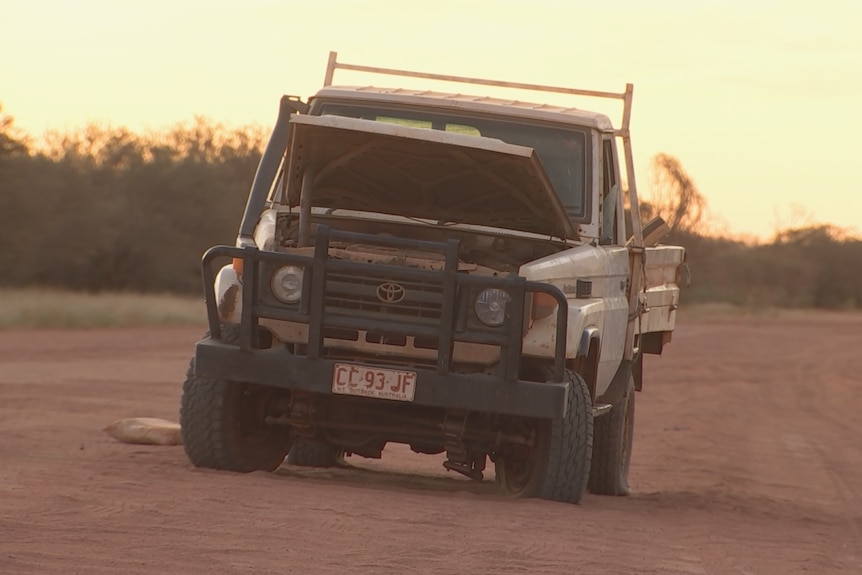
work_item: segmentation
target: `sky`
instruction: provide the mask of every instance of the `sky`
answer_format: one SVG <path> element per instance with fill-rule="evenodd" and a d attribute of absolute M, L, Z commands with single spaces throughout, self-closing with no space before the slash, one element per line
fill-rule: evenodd
<path fill-rule="evenodd" d="M 649 0 L 493 0 L 334 0 L 296 1 L 150 0 L 144 3 L 109 0 L 0 0 L 0 103 L 19 128 L 37 138 L 47 130 L 74 130 L 92 122 L 142 131 L 163 129 L 199 115 L 232 127 L 252 124 L 271 127 L 282 93 L 308 97 L 321 87 L 329 51 L 338 51 L 340 62 L 504 80 L 617 91 L 634 83 L 632 135 L 639 195 L 650 199 L 651 159 L 660 152 L 676 156 L 708 202 L 711 227 L 731 234 L 769 240 L 778 229 L 826 222 L 862 235 L 862 171 L 855 169 L 862 159 L 862 2 L 851 0 Z M 568 105 L 606 112 L 616 124 L 621 116 L 620 107 L 556 95 L 511 92 L 336 71 L 335 84 L 431 88 Z"/>

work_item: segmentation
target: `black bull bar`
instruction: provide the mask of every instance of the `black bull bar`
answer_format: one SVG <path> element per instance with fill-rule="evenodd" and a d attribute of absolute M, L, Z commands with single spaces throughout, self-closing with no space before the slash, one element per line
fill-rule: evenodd
<path fill-rule="evenodd" d="M 554 285 L 528 281 L 514 274 L 507 277 L 472 276 L 458 271 L 458 240 L 442 242 L 388 237 L 334 230 L 322 225 L 317 227 L 313 255 L 263 251 L 250 247 L 214 246 L 202 258 L 203 282 L 210 336 L 199 341 L 196 348 L 195 368 L 198 376 L 223 378 L 329 394 L 335 361 L 324 357 L 324 334 L 330 329 L 361 330 L 425 338 L 436 341 L 437 355 L 435 367 L 408 367 L 417 373 L 415 404 L 538 417 L 559 418 L 565 411 L 568 383 L 564 373 L 568 309 L 565 295 Z M 416 322 L 383 314 L 361 317 L 326 307 L 327 278 L 331 274 L 371 274 L 399 281 L 428 282 L 443 286 L 439 322 Z M 546 293 L 557 302 L 553 382 L 519 381 L 523 337 L 528 316 L 527 296 L 533 293 Z M 445 256 L 444 270 L 428 270 L 389 264 L 347 261 L 328 257 L 332 240 L 440 253 Z M 239 345 L 224 342 L 215 291 L 216 262 L 227 258 L 242 259 L 242 305 Z M 259 320 L 263 318 L 308 324 L 308 338 L 305 355 L 293 355 L 285 348 L 259 349 Z M 511 295 L 504 324 L 494 329 L 465 319 L 469 315 L 468 296 L 486 288 L 503 288 Z M 496 374 L 452 372 L 454 342 L 496 345 L 501 349 Z M 280 266 L 297 266 L 304 269 L 301 299 L 295 306 L 275 301 L 269 290 L 269 274 Z M 373 359 L 362 363 L 374 366 Z"/>

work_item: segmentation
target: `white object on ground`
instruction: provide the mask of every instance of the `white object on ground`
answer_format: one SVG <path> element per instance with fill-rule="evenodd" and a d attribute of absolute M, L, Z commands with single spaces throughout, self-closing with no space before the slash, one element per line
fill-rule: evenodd
<path fill-rule="evenodd" d="M 102 430 L 123 443 L 158 445 L 181 445 L 180 425 L 160 418 L 141 417 L 116 420 Z"/>

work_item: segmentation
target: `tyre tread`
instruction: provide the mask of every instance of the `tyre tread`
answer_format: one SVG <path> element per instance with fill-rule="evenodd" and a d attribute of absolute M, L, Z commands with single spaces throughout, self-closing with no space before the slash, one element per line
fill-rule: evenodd
<path fill-rule="evenodd" d="M 575 372 L 567 370 L 566 374 L 569 380 L 570 388 L 566 412 L 562 418 L 551 422 L 551 437 L 547 468 L 540 497 L 545 499 L 578 504 L 586 488 L 589 476 L 592 456 L 593 430 L 592 404 L 589 389 L 583 378 Z"/>

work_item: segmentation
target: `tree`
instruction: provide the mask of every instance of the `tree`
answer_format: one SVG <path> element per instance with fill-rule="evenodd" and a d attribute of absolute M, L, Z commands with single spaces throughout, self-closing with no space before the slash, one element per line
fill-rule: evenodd
<path fill-rule="evenodd" d="M 29 146 L 26 137 L 22 135 L 14 125 L 14 118 L 4 113 L 0 103 L 0 159 L 18 155 L 27 155 L 29 152 Z"/>
<path fill-rule="evenodd" d="M 702 232 L 703 220 L 706 213 L 706 200 L 697 189 L 692 178 L 686 173 L 678 159 L 668 154 L 660 153 L 652 158 L 652 180 L 651 201 L 646 205 L 652 216 L 661 216 L 673 231 L 692 234 Z"/>

